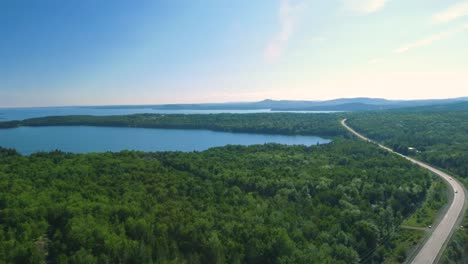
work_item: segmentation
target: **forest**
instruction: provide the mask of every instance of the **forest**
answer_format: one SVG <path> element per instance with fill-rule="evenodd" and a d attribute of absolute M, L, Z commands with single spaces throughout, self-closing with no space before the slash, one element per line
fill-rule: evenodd
<path fill-rule="evenodd" d="M 350 125 L 367 136 L 384 144 L 403 154 L 414 156 L 429 163 L 452 172 L 464 179 L 468 180 L 468 111 L 397 111 L 393 112 L 380 112 L 355 114 L 347 120 Z"/>
<path fill-rule="evenodd" d="M 401 153 L 412 156 L 448 171 L 468 187 L 468 102 L 450 105 L 443 105 L 435 107 L 426 107 L 386 112 L 362 113 L 351 115 L 347 122 L 354 128 L 368 137 L 381 142 Z M 455 233 L 454 237 L 446 252 L 444 261 L 448 263 L 459 263 L 464 260 L 468 259 L 468 229 L 462 229 Z M 463 225 L 468 225 L 468 216 L 465 217 Z"/>
<path fill-rule="evenodd" d="M 339 116 L 328 114 L 268 113 L 260 113 L 258 114 L 195 114 L 191 115 L 175 114 L 166 115 L 156 114 L 140 114 L 120 116 L 63 116 L 47 117 L 28 119 L 21 121 L 16 121 L 0 122 L 0 128 L 13 128 L 21 126 L 75 126 L 79 125 L 98 126 L 125 127 L 164 128 L 207 129 L 216 131 L 237 132 L 272 134 L 297 135 L 340 136 L 346 134 L 345 130 L 338 124 Z"/>
<path fill-rule="evenodd" d="M 12 263 L 360 263 L 381 263 L 396 251 L 400 252 L 395 262 L 405 259 L 405 248 L 401 248 L 392 238 L 398 227 L 424 200 L 433 180 L 432 176 L 404 160 L 363 142 L 337 138 L 332 144 L 311 147 L 270 144 L 249 146 L 227 146 L 200 152 L 164 152 L 150 153 L 136 152 L 73 154 L 59 151 L 22 156 L 10 149 L 0 149 L 0 262 Z"/>

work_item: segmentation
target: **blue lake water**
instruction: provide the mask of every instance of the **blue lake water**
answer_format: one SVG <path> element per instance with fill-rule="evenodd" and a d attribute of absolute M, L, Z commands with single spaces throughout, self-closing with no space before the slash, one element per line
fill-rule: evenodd
<path fill-rule="evenodd" d="M 0 121 L 21 120 L 32 118 L 50 116 L 79 115 L 92 115 L 97 116 L 120 115 L 124 115 L 144 113 L 175 114 L 205 114 L 228 113 L 237 113 L 241 114 L 254 113 L 276 113 L 268 109 L 244 110 L 157 110 L 150 108 L 105 108 L 83 107 L 38 107 L 36 108 L 0 108 Z M 292 112 L 305 113 L 328 113 L 334 111 L 294 111 Z"/>
<path fill-rule="evenodd" d="M 201 151 L 212 147 L 223 146 L 230 144 L 237 145 L 248 145 L 270 143 L 275 143 L 291 145 L 312 145 L 329 143 L 330 140 L 312 136 L 294 136 L 217 132 L 205 130 L 161 129 L 129 128 L 97 127 L 80 126 L 70 127 L 57 127 L 22 127 L 11 129 L 0 129 L 0 146 L 15 149 L 25 155 L 40 151 L 61 150 L 67 152 L 81 153 L 129 150 L 152 151 Z"/>

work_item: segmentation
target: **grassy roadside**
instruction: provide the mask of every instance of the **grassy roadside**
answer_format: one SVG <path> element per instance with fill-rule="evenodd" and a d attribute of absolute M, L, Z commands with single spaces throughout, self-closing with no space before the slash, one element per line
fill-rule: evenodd
<path fill-rule="evenodd" d="M 448 191 L 447 186 L 440 178 L 435 178 L 428 192 L 427 198 L 419 209 L 416 210 L 416 212 L 403 222 L 402 226 L 410 228 L 412 227 L 419 228 L 427 228 L 434 223 L 437 219 L 441 210 L 448 200 Z"/>
<path fill-rule="evenodd" d="M 463 228 L 458 229 L 453 235 L 448 245 L 441 258 L 440 263 L 454 264 L 457 263 L 468 263 L 468 228 L 465 227 L 468 226 L 468 215 L 465 215 L 463 222 L 462 221 Z"/>
<path fill-rule="evenodd" d="M 394 245 L 394 249 L 391 254 L 387 255 L 383 263 L 387 264 L 391 264 L 404 263 L 408 256 L 413 252 L 414 252 L 418 245 L 425 236 L 425 232 L 423 231 L 411 229 L 401 228 L 397 234 L 394 241 L 392 242 Z"/>
<path fill-rule="evenodd" d="M 447 202 L 451 199 L 447 184 L 439 177 L 431 173 L 433 181 L 427 193 L 425 201 L 407 218 L 402 222 L 398 229 L 394 231 L 393 237 L 386 242 L 388 248 L 392 248 L 392 250 L 383 254 L 379 254 L 380 249 L 375 252 L 372 258 L 376 261 L 375 256 L 383 256 L 383 258 L 377 261 L 381 263 L 409 263 L 413 258 L 424 241 L 429 237 L 432 232 L 431 226 L 435 226 L 434 223 L 439 223 L 448 208 Z"/>
<path fill-rule="evenodd" d="M 454 232 L 449 242 L 440 259 L 440 263 L 447 264 L 452 264 L 464 263 L 464 264 L 468 263 L 468 214 L 465 213 L 464 218 L 461 220 L 459 228 Z M 468 186 L 466 178 L 465 181 L 462 181 L 465 187 Z M 468 207 L 468 205 L 465 204 L 465 211 Z M 465 193 L 468 194 L 466 191 L 465 189 Z"/>
<path fill-rule="evenodd" d="M 430 234 L 431 230 L 427 227 L 438 221 L 440 217 L 444 214 L 447 201 L 449 200 L 447 185 L 442 180 L 435 176 L 433 182 L 428 192 L 426 200 L 422 204 L 415 212 L 402 223 L 399 232 L 397 232 L 395 238 L 391 241 L 393 250 L 385 256 L 384 263 L 388 264 L 408 262 L 416 252 L 421 242 Z"/>
<path fill-rule="evenodd" d="M 462 228 L 460 227 L 456 230 L 455 230 L 446 247 L 442 255 L 441 255 L 439 263 L 446 264 L 457 264 L 459 263 L 468 264 L 468 214 L 465 213 L 464 217 L 460 221 L 459 225 L 464 227 Z M 457 180 L 464 185 L 465 189 L 465 194 L 468 195 L 466 189 L 468 186 L 468 179 L 461 177 L 457 175 L 454 175 Z M 467 200 L 465 201 L 465 212 L 468 208 Z"/>

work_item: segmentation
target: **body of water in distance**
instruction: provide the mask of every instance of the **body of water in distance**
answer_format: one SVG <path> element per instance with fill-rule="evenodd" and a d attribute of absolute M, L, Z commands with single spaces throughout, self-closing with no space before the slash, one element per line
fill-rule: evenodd
<path fill-rule="evenodd" d="M 81 153 L 129 150 L 135 150 L 148 152 L 161 151 L 202 151 L 209 148 L 230 145 L 249 145 L 271 143 L 276 143 L 288 145 L 312 145 L 329 143 L 330 140 L 312 136 L 296 136 L 219 132 L 204 130 L 135 128 L 113 127 L 67 126 L 52 126 L 50 127 L 22 127 L 10 129 L 0 129 L 0 146 L 15 149 L 22 154 L 27 155 L 37 152 L 59 150 L 66 152 Z"/>
<path fill-rule="evenodd" d="M 33 108 L 0 108 L 0 121 L 22 120 L 32 118 L 51 116 L 80 115 L 106 116 L 115 115 L 124 115 L 148 113 L 153 114 L 207 114 L 230 113 L 244 114 L 255 113 L 278 113 L 275 111 L 268 109 L 242 110 L 164 110 L 148 108 L 103 108 L 95 107 L 97 108 L 89 107 L 35 107 Z M 336 111 L 287 111 L 294 113 L 330 113 Z"/>

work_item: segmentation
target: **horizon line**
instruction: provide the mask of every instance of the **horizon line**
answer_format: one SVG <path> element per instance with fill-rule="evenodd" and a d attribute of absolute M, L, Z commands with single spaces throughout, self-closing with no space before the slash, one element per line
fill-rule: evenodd
<path fill-rule="evenodd" d="M 37 106 L 0 106 L 0 109 L 10 109 L 33 108 L 62 108 L 85 107 L 138 107 L 136 106 L 145 107 L 163 106 L 174 105 L 208 105 L 213 104 L 217 105 L 222 104 L 242 104 L 257 103 L 267 101 L 282 102 L 280 101 L 297 102 L 324 102 L 338 100 L 361 99 L 383 100 L 390 101 L 403 101 L 407 102 L 414 101 L 446 100 L 458 100 L 456 99 L 464 100 L 464 99 L 468 100 L 468 95 L 464 96 L 439 98 L 429 98 L 407 99 L 392 99 L 380 97 L 367 97 L 363 96 L 353 97 L 342 97 L 330 99 L 320 100 L 311 100 L 289 99 L 265 99 L 254 101 L 235 101 L 213 102 L 189 103 L 167 103 L 145 104 L 101 104 L 79 105 L 59 105 Z"/>

